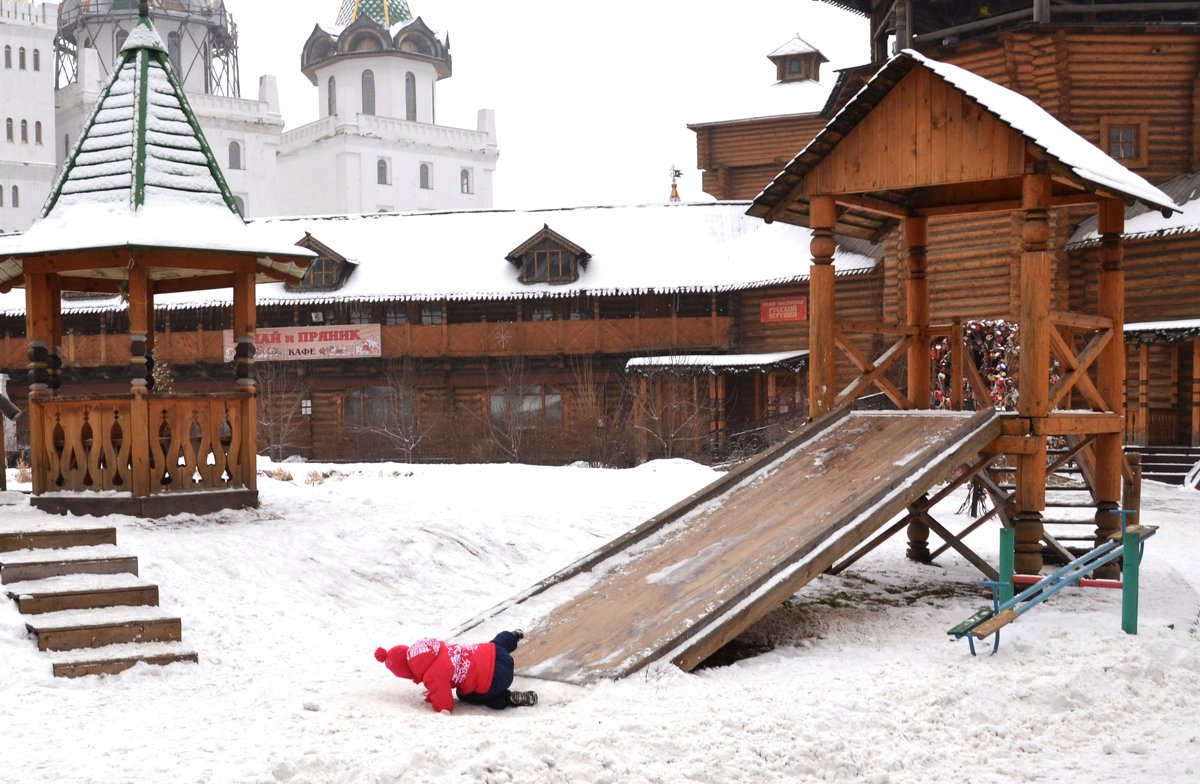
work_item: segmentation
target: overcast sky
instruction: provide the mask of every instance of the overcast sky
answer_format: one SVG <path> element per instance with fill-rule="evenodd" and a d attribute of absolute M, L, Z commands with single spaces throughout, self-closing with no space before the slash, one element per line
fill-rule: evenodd
<path fill-rule="evenodd" d="M 602 0 L 590 4 L 573 0 L 410 0 L 410 9 L 434 30 L 449 32 L 454 76 L 438 83 L 438 124 L 474 128 L 478 108 L 496 110 L 500 156 L 494 182 L 495 207 L 534 207 L 661 202 L 668 198 L 672 163 L 685 173 L 678 183 L 683 200 L 705 201 L 696 165 L 695 136 L 686 123 L 725 119 L 742 92 L 774 83 L 774 66 L 765 56 L 798 33 L 831 61 L 823 67 L 823 82 L 836 69 L 867 61 L 866 20 L 816 0 L 750 0 L 738 3 L 709 0 Z M 317 90 L 299 71 L 301 48 L 316 22 L 333 23 L 340 0 L 225 0 L 239 27 L 242 95 L 256 98 L 260 74 L 278 77 L 284 118 L 289 130 L 318 119 Z"/>

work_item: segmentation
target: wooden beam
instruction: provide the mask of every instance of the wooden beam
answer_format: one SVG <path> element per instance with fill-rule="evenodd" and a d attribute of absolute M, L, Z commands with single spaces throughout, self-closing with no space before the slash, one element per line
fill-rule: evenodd
<path fill-rule="evenodd" d="M 877 214 L 900 220 L 910 217 L 911 213 L 906 207 L 881 200 L 868 197 L 846 194 L 840 194 L 835 197 L 838 204 L 853 207 Z"/>
<path fill-rule="evenodd" d="M 836 323 L 836 327 L 840 333 L 863 333 L 872 334 L 906 336 L 916 334 L 916 329 L 903 324 L 888 324 L 880 322 L 865 322 L 839 319 Z"/>
<path fill-rule="evenodd" d="M 1112 409 L 1093 383 L 1087 372 L 1114 334 L 1109 330 L 1097 333 L 1077 357 L 1072 347 L 1067 344 L 1061 334 L 1053 328 L 1050 332 L 1052 352 L 1057 356 L 1068 372 L 1059 379 L 1050 392 L 1050 404 L 1053 409 L 1072 388 L 1077 388 L 1090 405 L 1101 412 Z"/>
<path fill-rule="evenodd" d="M 1111 330 L 1113 325 L 1112 318 L 1057 310 L 1051 310 L 1050 319 L 1054 324 L 1088 331 L 1095 330 Z"/>
<path fill-rule="evenodd" d="M 1124 422 L 1122 415 L 1110 412 L 1054 412 L 1044 419 L 1044 432 L 1049 435 L 1119 434 L 1123 432 Z"/>

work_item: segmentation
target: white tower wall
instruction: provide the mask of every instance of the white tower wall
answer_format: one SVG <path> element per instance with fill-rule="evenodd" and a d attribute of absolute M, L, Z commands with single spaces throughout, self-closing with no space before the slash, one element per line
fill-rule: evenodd
<path fill-rule="evenodd" d="M 0 232 L 21 231 L 28 227 L 39 213 L 47 197 L 55 175 L 56 128 L 53 96 L 54 76 L 54 54 L 53 41 L 56 27 L 57 5 L 53 3 L 33 3 L 0 0 Z"/>

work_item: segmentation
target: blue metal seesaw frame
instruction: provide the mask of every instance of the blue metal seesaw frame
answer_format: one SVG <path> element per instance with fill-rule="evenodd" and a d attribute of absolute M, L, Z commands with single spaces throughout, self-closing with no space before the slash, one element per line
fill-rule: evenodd
<path fill-rule="evenodd" d="M 1156 526 L 1126 526 L 1126 520 L 1135 510 L 1117 509 L 1113 511 L 1121 516 L 1121 530 L 1112 534 L 1106 542 L 1040 580 L 1019 594 L 1013 595 L 1013 559 L 1015 532 L 1010 528 L 1001 529 L 1000 578 L 995 581 L 984 581 L 979 584 L 992 589 L 993 608 L 982 609 L 947 632 L 955 639 L 967 638 L 971 655 L 976 655 L 975 640 L 994 634 L 992 656 L 999 650 L 1001 629 L 1064 588 L 1075 585 L 1088 574 L 1118 559 L 1122 559 L 1122 630 L 1129 634 L 1137 634 L 1139 570 L 1146 540 L 1158 530 Z"/>

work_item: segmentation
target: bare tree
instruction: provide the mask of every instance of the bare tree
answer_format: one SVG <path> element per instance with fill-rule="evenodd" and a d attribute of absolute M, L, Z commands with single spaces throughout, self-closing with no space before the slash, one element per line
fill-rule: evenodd
<path fill-rule="evenodd" d="M 629 465 L 632 461 L 632 427 L 628 402 L 622 395 L 615 401 L 609 400 L 612 386 L 620 390 L 620 384 L 611 384 L 601 379 L 593 362 L 586 358 L 575 358 L 569 364 L 572 380 L 570 387 L 569 436 L 575 447 L 591 464 L 599 466 L 616 466 Z"/>
<path fill-rule="evenodd" d="M 384 387 L 388 392 L 386 398 L 378 399 L 369 411 L 364 411 L 361 422 L 353 428 L 405 462 L 413 462 L 417 457 L 424 442 L 438 427 L 440 418 L 436 412 L 421 405 L 422 399 L 415 369 L 410 361 L 388 364 L 384 374 Z"/>
<path fill-rule="evenodd" d="M 665 371 L 661 373 L 626 375 L 627 382 L 635 386 L 629 392 L 638 401 L 633 416 L 633 427 L 650 442 L 649 454 L 667 458 L 678 457 L 700 460 L 707 458 L 711 444 L 710 426 L 717 411 L 717 403 L 709 398 L 706 380 L 702 377 L 680 375 Z"/>
<path fill-rule="evenodd" d="M 257 362 L 255 368 L 258 398 L 257 412 L 259 444 L 266 446 L 270 459 L 279 461 L 303 449 L 305 445 L 306 415 L 303 408 L 303 400 L 310 400 L 310 381 L 298 362 Z"/>

